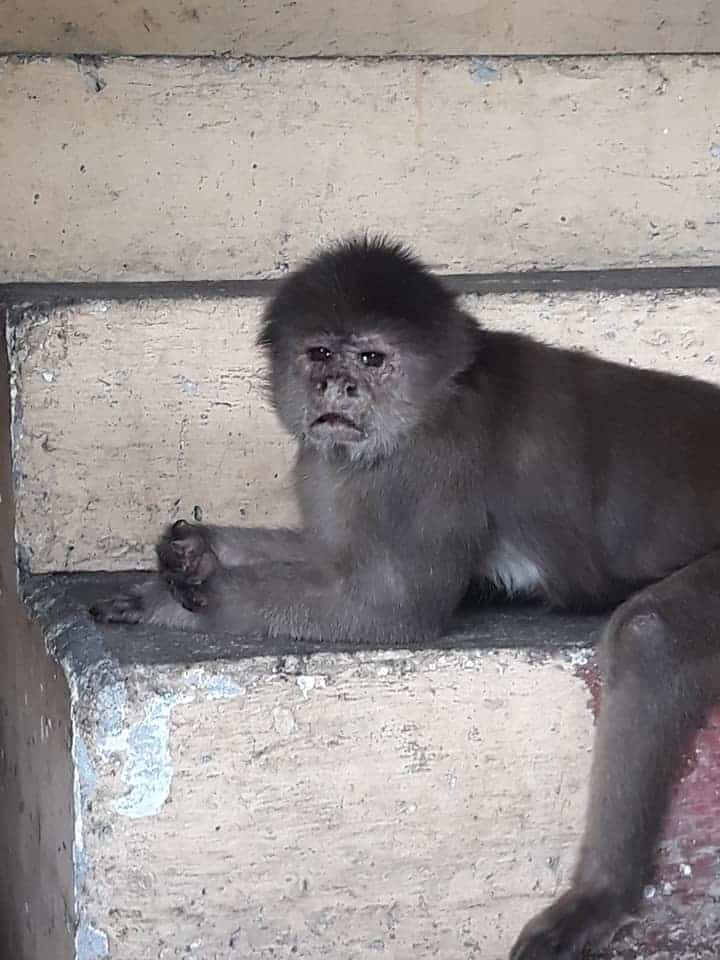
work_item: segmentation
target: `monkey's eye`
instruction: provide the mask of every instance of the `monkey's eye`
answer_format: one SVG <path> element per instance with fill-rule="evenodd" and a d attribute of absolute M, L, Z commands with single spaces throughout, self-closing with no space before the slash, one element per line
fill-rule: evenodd
<path fill-rule="evenodd" d="M 365 366 L 374 367 L 380 367 L 384 364 L 385 356 L 382 352 L 367 351 L 360 354 L 360 360 Z"/>
<path fill-rule="evenodd" d="M 331 351 L 324 347 L 312 347 L 307 350 L 307 357 L 311 362 L 316 363 L 326 362 L 330 359 L 332 355 Z"/>

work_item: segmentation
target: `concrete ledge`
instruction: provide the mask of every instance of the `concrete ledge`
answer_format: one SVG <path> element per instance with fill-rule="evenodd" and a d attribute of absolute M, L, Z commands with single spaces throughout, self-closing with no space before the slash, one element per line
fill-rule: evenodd
<path fill-rule="evenodd" d="M 260 0 L 247 0 L 234 6 L 220 0 L 199 0 L 191 6 L 154 0 L 130 0 L 121 6 L 102 0 L 4 0 L 0 50 L 63 53 L 188 54 L 217 53 L 299 56 L 314 55 L 462 54 L 501 54 L 631 52 L 712 52 L 720 49 L 720 18 L 714 6 L 702 0 L 687 0 L 681 6 L 672 0 L 655 0 L 650 7 L 641 0 L 599 0 L 568 6 L 555 0 L 496 0 L 492 3 L 478 3 L 473 0 L 412 0 L 370 0 L 362 5 L 333 3 L 329 0 L 300 0 L 269 7 Z"/>
<path fill-rule="evenodd" d="M 91 287 L 78 292 L 52 286 L 36 301 L 24 298 L 7 307 L 14 392 L 13 426 L 18 538 L 23 566 L 33 572 L 131 568 L 153 564 L 153 542 L 162 526 L 179 516 L 203 516 L 209 523 L 292 524 L 297 518 L 289 479 L 293 448 L 267 403 L 263 388 L 265 368 L 253 344 L 264 300 L 255 284 L 251 296 L 237 296 L 237 285 L 220 292 L 213 286 L 167 288 L 144 288 L 150 299 L 126 299 L 131 291 Z M 649 281 L 643 273 L 581 278 L 597 289 L 557 290 L 567 280 L 558 274 L 543 279 L 550 289 L 518 290 L 512 277 L 501 293 L 502 278 L 462 278 L 455 280 L 489 292 L 467 294 L 462 303 L 488 327 L 521 331 L 554 343 L 586 349 L 611 359 L 720 381 L 720 291 L 716 288 L 623 290 Z M 679 283 L 692 279 L 717 283 L 717 272 L 708 270 L 652 273 L 657 282 Z M 93 299 L 102 292 L 120 294 L 114 299 Z"/>
<path fill-rule="evenodd" d="M 0 238 L 0 281 L 175 280 L 277 277 L 320 242 L 359 228 L 386 230 L 412 243 L 440 271 L 453 273 L 717 264 L 720 259 L 717 207 L 720 202 L 720 144 L 712 110 L 720 83 L 720 56 L 496 59 L 472 58 L 390 60 L 114 59 L 94 60 L 5 58 L 0 65 L 0 126 L 4 132 L 5 225 Z"/>
<path fill-rule="evenodd" d="M 310 646 L 99 627 L 90 621 L 83 606 L 142 574 L 35 577 L 25 585 L 26 607 L 69 680 L 75 785 L 76 959 L 159 960 L 175 956 L 268 958 L 294 953 L 310 960 L 373 956 L 502 960 L 522 922 L 554 895 L 567 879 L 583 815 L 598 680 L 591 650 L 599 619 L 557 616 L 528 607 L 477 612 L 431 649 L 365 649 Z M 611 955 L 706 960 L 717 955 L 720 827 L 716 818 L 719 724 L 711 722 L 699 741 L 679 788 L 657 880 L 647 892 L 647 914 Z"/>
<path fill-rule="evenodd" d="M 720 289 L 720 266 L 679 266 L 675 267 L 646 267 L 604 270 L 565 270 L 461 274 L 443 275 L 443 282 L 458 294 L 484 296 L 488 294 L 573 292 L 608 293 Z M 113 300 L 123 303 L 134 300 L 254 298 L 265 298 L 273 295 L 280 280 L 224 280 L 120 282 L 0 283 L 0 305 L 9 309 L 9 323 L 20 322 L 27 309 L 44 312 L 54 308 L 101 300 Z"/>

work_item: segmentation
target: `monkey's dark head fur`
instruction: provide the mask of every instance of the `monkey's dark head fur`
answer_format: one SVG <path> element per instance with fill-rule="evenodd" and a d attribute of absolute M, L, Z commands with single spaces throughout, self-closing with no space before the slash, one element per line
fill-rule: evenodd
<path fill-rule="evenodd" d="M 287 428 L 304 444 L 309 444 L 330 457 L 339 451 L 355 460 L 389 455 L 415 434 L 431 411 L 436 416 L 444 397 L 451 396 L 456 378 L 476 360 L 480 333 L 473 320 L 457 308 L 455 296 L 402 245 L 382 237 L 345 240 L 311 259 L 284 280 L 266 311 L 258 341 L 269 353 L 271 390 L 276 409 Z"/>

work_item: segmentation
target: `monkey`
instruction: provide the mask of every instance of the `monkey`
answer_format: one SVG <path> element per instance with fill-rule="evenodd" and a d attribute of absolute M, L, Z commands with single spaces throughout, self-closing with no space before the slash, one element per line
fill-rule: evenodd
<path fill-rule="evenodd" d="M 422 645 L 440 637 L 470 590 L 484 586 L 560 609 L 607 611 L 609 617 L 600 643 L 605 687 L 596 733 L 585 831 L 568 891 L 524 927 L 510 954 L 511 960 L 572 960 L 607 943 L 638 907 L 667 809 L 672 782 L 688 738 L 720 695 L 720 389 L 701 380 L 623 365 L 509 332 L 487 329 L 463 310 L 456 294 L 403 244 L 382 236 L 351 237 L 321 250 L 281 280 L 262 317 L 258 345 L 267 354 L 271 402 L 297 446 L 294 482 L 302 522 L 297 529 L 234 528 L 175 521 L 157 542 L 158 576 L 127 594 L 96 602 L 91 611 L 99 621 L 164 625 L 181 629 L 376 645 Z"/>

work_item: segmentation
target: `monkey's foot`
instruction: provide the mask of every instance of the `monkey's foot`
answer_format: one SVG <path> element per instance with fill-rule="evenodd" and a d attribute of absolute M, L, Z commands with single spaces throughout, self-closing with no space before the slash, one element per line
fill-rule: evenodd
<path fill-rule="evenodd" d="M 208 602 L 207 584 L 218 566 L 218 559 L 211 546 L 208 531 L 202 525 L 191 524 L 184 520 L 178 520 L 166 530 L 156 547 L 159 572 L 177 599 L 187 611 L 196 611 L 207 606 Z"/>
<path fill-rule="evenodd" d="M 585 951 L 602 948 L 609 943 L 618 929 L 627 920 L 627 914 L 616 896 L 609 894 L 583 894 L 569 891 L 544 911 L 529 921 L 521 933 L 510 954 L 510 960 L 579 960 L 587 955 Z"/>

